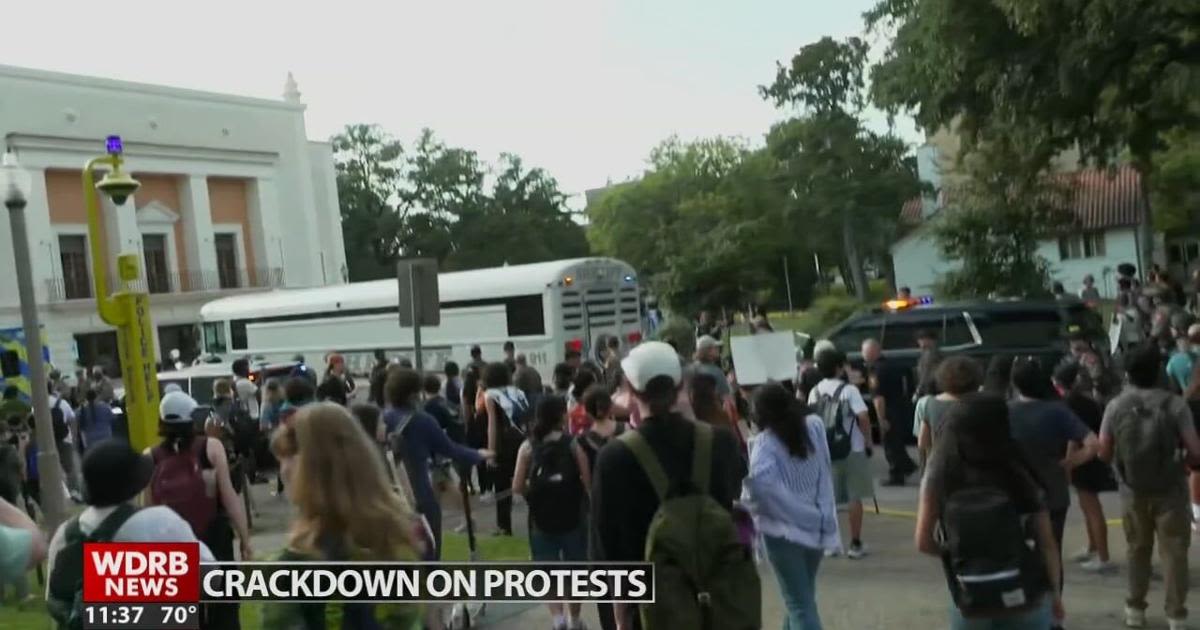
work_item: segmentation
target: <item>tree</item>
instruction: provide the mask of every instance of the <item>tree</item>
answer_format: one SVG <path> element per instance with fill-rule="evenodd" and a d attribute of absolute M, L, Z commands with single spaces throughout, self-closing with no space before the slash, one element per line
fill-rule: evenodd
<path fill-rule="evenodd" d="M 920 126 L 929 130 L 953 127 L 962 137 L 967 148 L 1008 135 L 1014 124 L 1032 129 L 1025 152 L 1050 155 L 1078 146 L 1087 159 L 1105 164 L 1128 149 L 1135 167 L 1145 176 L 1151 175 L 1155 153 L 1165 148 L 1166 132 L 1179 127 L 1194 131 L 1200 123 L 1196 94 L 1200 86 L 1200 36 L 1200 5 L 1193 0 L 1072 0 L 1066 3 L 1037 0 L 882 0 L 865 15 L 868 27 L 895 33 L 881 62 L 872 69 L 873 98 L 882 108 L 912 112 Z"/>
<path fill-rule="evenodd" d="M 408 247 L 404 253 L 408 256 L 423 256 L 436 258 L 441 266 L 448 269 L 471 268 L 456 265 L 453 259 L 460 249 L 461 223 L 482 215 L 486 210 L 488 201 L 484 186 L 486 167 L 474 151 L 445 145 L 428 129 L 423 129 L 409 156 L 404 185 L 399 195 L 410 227 Z"/>
<path fill-rule="evenodd" d="M 947 191 L 950 202 L 933 223 L 935 237 L 944 257 L 961 262 L 961 267 L 944 273 L 939 282 L 939 292 L 955 298 L 1028 297 L 1048 295 L 1050 264 L 1037 253 L 1039 241 L 1053 235 L 1068 224 L 1070 217 L 1067 211 L 1071 190 L 1068 182 L 1047 172 L 1039 157 L 1024 153 L 1024 143 L 1010 138 L 1006 141 L 995 141 L 979 148 L 962 162 L 966 177 Z"/>
<path fill-rule="evenodd" d="M 458 270 L 583 256 L 589 253 L 583 227 L 575 222 L 555 179 L 541 168 L 526 168 L 518 156 L 503 154 L 490 191 L 485 184 L 491 171 L 472 150 L 447 146 L 426 128 L 407 154 L 398 143 L 375 125 L 351 125 L 333 139 L 344 234 L 350 278 L 355 281 L 395 276 L 395 262 L 404 257 L 429 257 L 437 259 L 443 269 Z"/>
<path fill-rule="evenodd" d="M 741 306 L 768 300 L 776 277 L 780 276 L 783 253 L 797 249 L 785 225 L 783 191 L 777 182 L 775 162 L 764 151 L 751 151 L 740 141 L 724 138 L 707 139 L 684 143 L 672 137 L 651 151 L 649 170 L 637 181 L 619 185 L 587 209 L 591 223 L 587 236 L 596 251 L 623 259 L 634 266 L 668 305 L 683 312 Z"/>
<path fill-rule="evenodd" d="M 559 190 L 557 181 L 541 168 L 527 169 L 520 158 L 511 154 L 502 154 L 490 195 L 479 210 L 462 214 L 452 228 L 455 240 L 455 251 L 450 260 L 451 268 L 471 268 L 536 262 L 585 256 L 589 250 L 583 227 L 575 221 L 566 204 L 566 195 Z"/>
<path fill-rule="evenodd" d="M 1178 231 L 1193 227 L 1197 223 L 1194 211 L 1200 200 L 1200 132 L 1186 133 L 1178 130 L 1167 135 L 1166 148 L 1155 156 L 1155 176 L 1152 181 L 1151 198 L 1155 225 L 1165 232 Z"/>
<path fill-rule="evenodd" d="M 864 68 L 868 46 L 856 37 L 840 42 L 828 37 L 803 47 L 788 66 L 779 65 L 774 83 L 760 88 L 761 95 L 779 105 L 801 106 L 806 115 L 777 124 L 767 136 L 767 149 L 780 166 L 790 198 L 794 224 L 803 226 L 803 234 L 815 249 L 844 261 L 843 274 L 859 300 L 866 300 L 868 288 L 863 262 L 864 252 L 882 259 L 895 233 L 899 207 L 920 190 L 914 163 L 906 158 L 907 148 L 897 137 L 867 131 L 860 120 L 865 104 Z"/>
<path fill-rule="evenodd" d="M 401 182 L 401 159 L 403 152 L 401 144 L 375 125 L 356 124 L 347 126 L 343 132 L 333 137 L 336 179 L 349 275 L 353 281 L 387 277 L 394 274 L 394 262 L 398 257 L 404 237 L 404 222 L 394 204 Z"/>

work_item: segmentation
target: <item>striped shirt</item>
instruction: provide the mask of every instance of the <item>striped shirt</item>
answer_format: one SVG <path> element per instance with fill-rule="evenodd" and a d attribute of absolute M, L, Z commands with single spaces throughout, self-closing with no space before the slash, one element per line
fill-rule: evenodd
<path fill-rule="evenodd" d="M 759 533 L 815 549 L 839 549 L 841 545 L 833 489 L 830 457 L 824 425 L 818 416 L 810 415 L 805 421 L 813 450 L 804 458 L 792 456 L 779 438 L 770 430 L 760 433 L 753 439 L 750 452 L 749 473 L 743 483 L 742 502 L 750 510 Z"/>

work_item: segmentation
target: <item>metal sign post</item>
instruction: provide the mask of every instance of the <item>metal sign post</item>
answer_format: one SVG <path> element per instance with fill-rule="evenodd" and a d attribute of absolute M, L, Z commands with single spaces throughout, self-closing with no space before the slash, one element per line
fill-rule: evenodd
<path fill-rule="evenodd" d="M 423 371 L 424 366 L 421 333 L 421 326 L 440 326 L 440 306 L 438 284 L 438 273 L 436 259 L 408 259 L 399 261 L 397 268 L 397 276 L 399 292 L 398 312 L 400 327 L 412 327 L 413 331 L 414 356 L 413 363 L 416 370 Z"/>

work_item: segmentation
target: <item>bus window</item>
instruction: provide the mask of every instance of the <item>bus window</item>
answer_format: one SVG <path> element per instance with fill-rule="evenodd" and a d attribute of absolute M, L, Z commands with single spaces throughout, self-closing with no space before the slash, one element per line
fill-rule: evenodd
<path fill-rule="evenodd" d="M 213 354 L 221 354 L 227 351 L 224 322 L 208 322 L 203 325 L 204 348 L 206 353 Z"/>
<path fill-rule="evenodd" d="M 543 335 L 546 331 L 543 308 L 543 299 L 541 295 L 528 295 L 507 298 L 505 302 L 508 336 L 520 336 Z"/>

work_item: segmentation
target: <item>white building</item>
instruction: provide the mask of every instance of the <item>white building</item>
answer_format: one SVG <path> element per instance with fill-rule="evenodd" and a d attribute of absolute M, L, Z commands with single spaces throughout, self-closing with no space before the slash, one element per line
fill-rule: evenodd
<path fill-rule="evenodd" d="M 81 171 L 86 160 L 104 153 L 106 135 L 119 134 L 124 140 L 127 168 L 142 186 L 122 207 L 103 201 L 103 228 L 113 278 L 117 252 L 136 252 L 143 264 L 144 283 L 150 291 L 160 356 L 177 347 L 186 357 L 198 351 L 196 325 L 201 305 L 223 295 L 282 287 L 310 287 L 344 282 L 345 260 L 331 145 L 307 140 L 303 104 L 290 74 L 279 101 L 0 66 L 0 129 L 7 147 L 33 175 L 33 190 L 26 209 L 36 298 L 54 364 L 70 368 L 76 358 L 85 365 L 102 364 L 116 368 L 115 333 L 95 313 Z M 0 273 L 0 328 L 20 325 L 15 273 Z M 11 268 L 13 251 L 9 223 L 0 219 L 0 269 Z"/>
<path fill-rule="evenodd" d="M 1064 174 L 1070 180 L 1072 191 L 1069 210 L 1075 221 L 1055 238 L 1042 240 L 1037 253 L 1049 262 L 1053 279 L 1062 282 L 1068 293 L 1078 293 L 1085 275 L 1092 275 L 1102 295 L 1111 299 L 1116 293 L 1116 266 L 1121 263 L 1147 266 L 1150 256 L 1143 246 L 1148 211 L 1139 176 L 1131 167 L 1123 166 L 1113 170 L 1080 169 Z M 897 287 L 909 286 L 916 295 L 932 294 L 941 274 L 958 267 L 960 263 L 945 260 L 931 233 L 929 222 L 940 211 L 953 211 L 952 202 L 943 183 L 939 165 L 945 163 L 936 144 L 930 143 L 918 149 L 918 167 L 921 179 L 939 191 L 935 198 L 912 199 L 901 210 L 901 222 L 912 226 L 911 230 L 893 244 L 891 248 Z"/>

